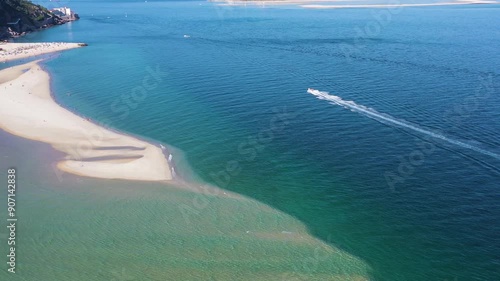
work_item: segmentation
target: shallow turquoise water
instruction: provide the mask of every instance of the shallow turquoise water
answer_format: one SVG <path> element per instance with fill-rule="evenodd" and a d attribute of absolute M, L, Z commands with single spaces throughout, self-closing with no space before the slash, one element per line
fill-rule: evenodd
<path fill-rule="evenodd" d="M 293 7 L 266 8 L 252 7 L 219 7 L 203 2 L 129 2 L 75 1 L 70 4 L 83 17 L 80 21 L 41 32 L 18 40 L 87 42 L 89 47 L 66 52 L 45 64 L 53 76 L 53 88 L 58 101 L 84 115 L 118 129 L 168 143 L 182 150 L 193 170 L 203 179 L 260 201 L 300 219 L 315 236 L 365 261 L 372 269 L 372 280 L 500 280 L 499 200 L 500 160 L 476 150 L 431 137 L 413 129 L 374 119 L 316 99 L 306 93 L 308 86 L 328 92 L 411 124 L 494 154 L 500 154 L 499 94 L 500 62 L 499 5 L 458 7 L 405 8 L 379 26 L 380 30 L 365 38 L 359 35 L 366 26 L 375 26 L 378 10 L 306 10 Z M 132 92 L 152 70 L 160 70 L 161 78 L 158 85 L 133 102 Z M 227 177 L 227 163 L 237 163 L 241 169 Z M 391 188 L 386 175 L 397 175 L 401 181 Z M 412 164 L 404 164 L 411 155 L 424 155 Z M 285 121 L 278 127 L 273 126 L 275 117 Z"/>

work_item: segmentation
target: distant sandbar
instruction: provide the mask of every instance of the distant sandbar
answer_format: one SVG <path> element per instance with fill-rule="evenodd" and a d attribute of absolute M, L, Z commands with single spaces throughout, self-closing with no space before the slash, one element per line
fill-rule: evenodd
<path fill-rule="evenodd" d="M 388 2 L 381 1 L 379 2 L 375 1 L 343 0 L 262 0 L 264 1 L 256 0 L 243 1 L 239 0 L 234 1 L 230 0 L 220 0 L 222 1 L 212 0 L 212 2 L 222 2 L 218 5 L 227 6 L 257 5 L 262 7 L 265 6 L 288 5 L 297 5 L 304 8 L 317 9 L 345 9 L 368 8 L 384 8 L 407 7 L 419 7 L 438 6 L 459 5 L 482 4 L 496 4 L 500 3 L 499 1 L 481 0 L 460 0 L 444 2 L 412 3 L 402 3 L 396 0 Z M 364 2 L 360 4 L 355 4 L 358 2 Z"/>
<path fill-rule="evenodd" d="M 0 43 L 0 62 L 4 62 L 8 61 L 21 59 L 39 55 L 51 53 L 71 49 L 77 48 L 87 45 L 83 43 L 70 43 L 58 42 L 36 43 L 9 43 Z"/>

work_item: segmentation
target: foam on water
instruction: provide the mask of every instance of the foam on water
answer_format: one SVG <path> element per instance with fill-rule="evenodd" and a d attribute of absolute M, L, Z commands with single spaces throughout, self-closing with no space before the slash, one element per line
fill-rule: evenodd
<path fill-rule="evenodd" d="M 410 123 L 410 122 L 393 117 L 387 114 L 383 114 L 372 108 L 357 104 L 353 101 L 347 101 L 338 96 L 331 95 L 327 92 L 316 90 L 310 88 L 306 91 L 320 99 L 330 101 L 331 104 L 338 105 L 350 110 L 356 112 L 385 124 L 406 128 L 431 137 L 437 139 L 442 140 L 451 144 L 483 154 L 494 158 L 500 160 L 500 155 L 498 154 L 464 142 L 451 138 L 439 133 L 431 131 L 432 130 L 422 128 L 418 125 Z M 481 142 L 473 141 L 478 144 Z"/>

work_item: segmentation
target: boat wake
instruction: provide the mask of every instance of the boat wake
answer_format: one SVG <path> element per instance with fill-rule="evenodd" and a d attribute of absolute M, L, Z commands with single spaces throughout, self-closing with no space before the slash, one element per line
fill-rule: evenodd
<path fill-rule="evenodd" d="M 320 99 L 328 101 L 332 104 L 341 106 L 352 111 L 363 115 L 385 124 L 410 129 L 419 133 L 444 141 L 448 143 L 486 155 L 494 158 L 500 161 L 500 155 L 498 154 L 464 142 L 447 137 L 445 135 L 426 129 L 421 128 L 419 126 L 403 120 L 398 119 L 389 115 L 380 113 L 374 109 L 361 105 L 356 104 L 354 101 L 348 101 L 344 100 L 340 97 L 334 95 L 330 95 L 328 92 L 324 92 L 310 88 L 306 91 Z"/>

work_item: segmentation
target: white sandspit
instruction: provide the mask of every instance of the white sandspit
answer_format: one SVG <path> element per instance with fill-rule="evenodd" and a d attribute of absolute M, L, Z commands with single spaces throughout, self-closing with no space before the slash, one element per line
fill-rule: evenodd
<path fill-rule="evenodd" d="M 57 104 L 50 94 L 49 75 L 35 61 L 30 63 L 13 67 L 0 71 L 0 99 L 0 128 L 18 136 L 51 144 L 56 149 L 65 153 L 67 158 L 58 163 L 57 167 L 62 170 L 71 173 L 84 176 L 99 178 L 154 181 L 171 180 L 172 176 L 168 162 L 161 148 L 142 140 L 106 129 L 78 116 Z"/>

